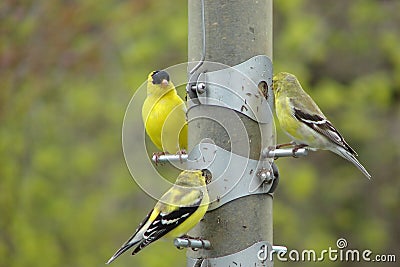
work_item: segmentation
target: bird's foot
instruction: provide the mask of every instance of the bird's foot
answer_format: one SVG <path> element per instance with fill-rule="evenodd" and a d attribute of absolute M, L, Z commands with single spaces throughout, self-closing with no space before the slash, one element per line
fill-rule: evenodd
<path fill-rule="evenodd" d="M 190 236 L 186 234 L 185 234 L 181 236 L 181 238 L 189 240 L 190 239 L 197 239 L 197 238 Z"/>
<path fill-rule="evenodd" d="M 283 147 L 292 146 L 297 144 L 293 141 L 292 141 L 288 143 L 279 144 L 274 147 L 277 149 L 279 149 Z"/>
<path fill-rule="evenodd" d="M 160 157 L 160 156 L 168 154 L 167 152 L 154 152 L 152 156 L 152 158 L 154 158 L 155 165 L 158 165 L 158 161 Z"/>
<path fill-rule="evenodd" d="M 188 247 L 189 247 L 194 251 L 196 251 L 200 249 L 198 248 L 192 247 L 191 242 L 191 240 L 197 240 L 201 242 L 201 247 L 203 248 L 207 247 L 206 246 L 202 238 L 198 237 L 192 237 L 186 234 L 181 237 L 181 238 L 186 239 L 188 242 Z"/>
<path fill-rule="evenodd" d="M 309 146 L 305 144 L 298 144 L 297 146 L 296 144 L 292 150 L 292 155 L 294 158 L 298 158 L 298 155 L 297 157 L 296 153 L 299 149 Z"/>
<path fill-rule="evenodd" d="M 187 153 L 185 149 L 182 149 L 180 150 L 175 154 L 179 155 L 180 163 L 182 164 L 183 163 L 182 159 L 182 155 L 186 155 Z"/>

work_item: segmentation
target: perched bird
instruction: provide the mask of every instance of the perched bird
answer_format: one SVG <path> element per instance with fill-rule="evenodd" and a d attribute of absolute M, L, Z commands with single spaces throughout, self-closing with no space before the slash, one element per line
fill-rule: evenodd
<path fill-rule="evenodd" d="M 158 149 L 164 152 L 174 153 L 183 151 L 187 149 L 187 134 L 186 107 L 184 101 L 179 97 L 173 84 L 170 80 L 169 74 L 165 71 L 160 70 L 151 72 L 148 76 L 147 87 L 147 96 L 142 107 L 142 117 L 147 134 Z"/>
<path fill-rule="evenodd" d="M 277 117 L 282 128 L 292 139 L 296 145 L 295 149 L 301 147 L 308 147 L 313 150 L 322 149 L 331 151 L 339 155 L 353 163 L 364 175 L 370 179 L 371 175 L 367 171 L 356 158 L 357 154 L 346 142 L 342 136 L 325 116 L 317 105 L 309 95 L 304 91 L 296 77 L 290 73 L 282 72 L 273 77 L 273 89 L 275 97 L 275 105 Z"/>
<path fill-rule="evenodd" d="M 131 238 L 109 259 L 108 264 L 115 260 L 120 255 L 135 245 L 132 255 L 134 255 L 151 243 L 162 237 L 169 238 L 176 238 L 184 235 L 200 221 L 208 209 L 209 202 L 209 198 L 206 186 L 210 178 L 208 170 L 184 170 L 178 177 L 173 187 L 168 190 L 161 198 L 139 226 Z"/>

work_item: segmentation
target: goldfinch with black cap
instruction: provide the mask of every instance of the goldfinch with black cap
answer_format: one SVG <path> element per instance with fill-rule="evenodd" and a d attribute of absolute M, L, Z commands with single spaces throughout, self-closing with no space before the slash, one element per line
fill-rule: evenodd
<path fill-rule="evenodd" d="M 186 170 L 181 172 L 172 188 L 169 189 L 160 199 L 155 206 L 141 223 L 132 237 L 109 259 L 108 264 L 115 260 L 120 255 L 134 246 L 132 255 L 136 254 L 148 245 L 162 237 L 167 238 L 174 238 L 183 236 L 191 229 L 202 219 L 208 208 L 209 202 L 208 192 L 206 186 L 210 179 L 210 172 L 207 170 Z"/>
<path fill-rule="evenodd" d="M 179 97 L 173 84 L 170 80 L 169 74 L 165 71 L 160 70 L 151 72 L 148 76 L 147 89 L 147 95 L 142 108 L 142 118 L 145 126 L 146 132 L 155 146 L 163 152 L 176 153 L 187 149 L 187 135 L 186 106 L 183 100 Z"/>

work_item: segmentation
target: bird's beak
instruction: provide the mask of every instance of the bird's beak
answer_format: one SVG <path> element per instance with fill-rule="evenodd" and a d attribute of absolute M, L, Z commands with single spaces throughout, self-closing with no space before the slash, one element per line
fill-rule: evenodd
<path fill-rule="evenodd" d="M 163 87 L 167 87 L 169 84 L 168 80 L 164 79 L 163 79 L 161 83 L 162 88 Z"/>

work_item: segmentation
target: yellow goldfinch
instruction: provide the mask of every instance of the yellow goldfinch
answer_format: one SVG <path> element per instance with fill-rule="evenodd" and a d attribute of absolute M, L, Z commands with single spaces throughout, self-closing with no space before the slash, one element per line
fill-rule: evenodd
<path fill-rule="evenodd" d="M 275 97 L 275 105 L 277 117 L 282 128 L 292 139 L 299 147 L 303 147 L 307 146 L 313 150 L 322 149 L 331 151 L 339 155 L 353 163 L 369 180 L 371 176 L 367 171 L 359 162 L 356 158 L 357 154 L 346 142 L 342 136 L 331 123 L 327 119 L 313 100 L 303 89 L 295 76 L 289 73 L 281 72 L 273 77 L 273 89 Z"/>
<path fill-rule="evenodd" d="M 142 117 L 146 131 L 151 140 L 155 145 L 159 149 L 163 152 L 175 153 L 187 149 L 187 136 L 186 107 L 184 101 L 179 97 L 173 84 L 170 80 L 169 74 L 165 71 L 161 70 L 159 71 L 154 71 L 149 74 L 147 84 L 147 97 L 144 102 L 142 109 Z"/>
<path fill-rule="evenodd" d="M 188 232 L 192 228 L 202 219 L 208 208 L 209 202 L 209 198 L 206 186 L 206 179 L 208 183 L 209 177 L 206 170 L 184 170 L 178 177 L 173 187 L 168 190 L 161 198 L 139 226 L 133 236 L 109 259 L 108 264 L 115 260 L 120 255 L 135 245 L 132 255 L 134 255 L 151 243 L 162 237 L 169 238 L 174 238 L 182 236 Z"/>

